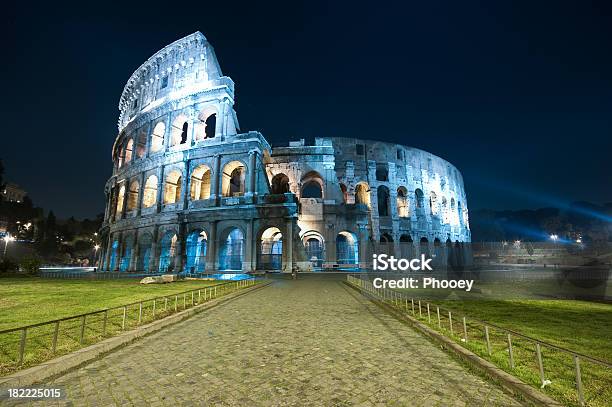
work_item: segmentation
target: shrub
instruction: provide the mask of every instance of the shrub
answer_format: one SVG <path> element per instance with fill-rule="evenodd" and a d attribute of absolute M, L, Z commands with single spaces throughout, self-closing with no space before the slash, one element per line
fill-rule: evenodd
<path fill-rule="evenodd" d="M 5 259 L 0 260 L 0 274 L 5 273 L 10 273 L 17 272 L 18 270 L 18 264 L 15 262 L 9 259 L 5 258 Z"/>
<path fill-rule="evenodd" d="M 32 275 L 36 275 L 39 273 L 39 269 L 41 265 L 41 260 L 35 257 L 31 257 L 33 258 L 28 258 L 21 261 L 20 268 L 25 274 Z"/>

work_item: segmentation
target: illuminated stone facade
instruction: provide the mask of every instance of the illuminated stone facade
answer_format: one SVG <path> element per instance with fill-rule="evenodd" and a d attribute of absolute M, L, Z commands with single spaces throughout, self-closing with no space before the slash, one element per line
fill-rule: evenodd
<path fill-rule="evenodd" d="M 105 188 L 107 203 L 102 231 L 104 245 L 99 265 L 102 270 L 115 271 L 208 273 L 217 271 L 300 270 L 367 267 L 372 251 L 383 248 L 396 251 L 433 250 L 442 245 L 455 245 L 470 241 L 466 200 L 461 174 L 451 164 L 425 151 L 395 144 L 346 138 L 317 138 L 312 146 L 300 141 L 273 148 L 259 132 L 240 132 L 234 105 L 234 82 L 223 75 L 211 45 L 201 33 L 197 32 L 167 46 L 147 60 L 130 78 L 120 99 L 119 133 L 113 147 L 113 173 Z"/>

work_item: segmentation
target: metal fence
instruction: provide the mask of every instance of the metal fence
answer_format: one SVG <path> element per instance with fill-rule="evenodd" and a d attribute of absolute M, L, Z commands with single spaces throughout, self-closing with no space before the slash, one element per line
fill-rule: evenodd
<path fill-rule="evenodd" d="M 431 328 L 443 334 L 462 346 L 473 351 L 503 369 L 565 404 L 583 406 L 608 406 L 612 396 L 612 363 L 592 357 L 498 326 L 434 304 L 391 289 L 377 288 L 369 281 L 352 275 L 347 275 L 348 283 L 358 288 L 367 294 L 424 323 Z"/>
<path fill-rule="evenodd" d="M 122 332 L 156 320 L 241 289 L 256 285 L 256 280 L 252 278 L 238 281 L 231 281 L 159 297 L 152 298 L 124 305 L 59 319 L 0 331 L 0 377 L 16 370 L 43 362 L 52 358 L 98 342 L 106 338 L 114 336 Z"/>

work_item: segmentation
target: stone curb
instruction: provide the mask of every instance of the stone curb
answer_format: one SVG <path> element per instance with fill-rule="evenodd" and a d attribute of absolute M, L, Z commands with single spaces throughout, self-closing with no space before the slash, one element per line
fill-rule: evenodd
<path fill-rule="evenodd" d="M 389 313 L 397 319 L 411 324 L 414 328 L 441 345 L 443 349 L 453 351 L 459 358 L 500 384 L 505 389 L 513 394 L 518 395 L 530 402 L 538 406 L 555 407 L 563 407 L 563 404 L 538 391 L 518 378 L 506 372 L 500 368 L 434 330 L 407 314 L 402 313 L 390 306 L 373 297 L 359 288 L 348 283 L 343 282 L 349 287 L 369 298 L 372 302 Z"/>
<path fill-rule="evenodd" d="M 5 394 L 7 389 L 14 388 L 26 387 L 63 374 L 82 365 L 130 343 L 140 338 L 182 321 L 196 314 L 257 290 L 267 287 L 272 282 L 264 282 L 256 285 L 198 305 L 156 321 L 147 324 L 89 346 L 4 377 L 0 377 L 0 394 Z"/>

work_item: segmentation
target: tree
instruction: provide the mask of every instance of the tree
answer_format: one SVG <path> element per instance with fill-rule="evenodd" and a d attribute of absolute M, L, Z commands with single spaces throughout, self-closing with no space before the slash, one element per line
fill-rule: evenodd
<path fill-rule="evenodd" d="M 1 158 L 0 160 L 0 190 L 3 190 L 4 188 L 3 179 L 4 169 Z"/>

